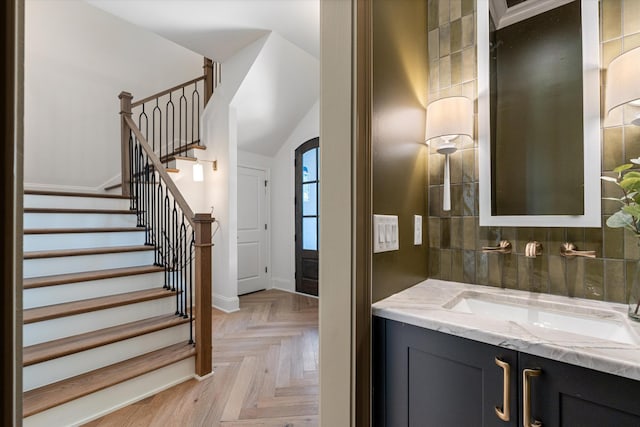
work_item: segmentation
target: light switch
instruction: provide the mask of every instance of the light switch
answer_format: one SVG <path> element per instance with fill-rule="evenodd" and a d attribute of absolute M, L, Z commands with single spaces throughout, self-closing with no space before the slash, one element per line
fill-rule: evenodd
<path fill-rule="evenodd" d="M 399 249 L 399 239 L 398 216 L 394 215 L 374 215 L 373 222 L 373 230 L 374 234 L 373 238 L 374 246 L 373 251 L 376 253 L 397 250 Z"/>
<path fill-rule="evenodd" d="M 422 216 L 420 215 L 414 215 L 414 245 L 422 245 Z"/>

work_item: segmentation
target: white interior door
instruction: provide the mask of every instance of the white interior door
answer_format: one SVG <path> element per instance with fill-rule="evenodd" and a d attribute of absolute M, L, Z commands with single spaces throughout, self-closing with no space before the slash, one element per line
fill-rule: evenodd
<path fill-rule="evenodd" d="M 238 240 L 237 244 L 238 260 L 238 295 L 266 289 L 267 281 L 267 250 L 266 239 L 267 235 L 266 210 L 266 174 L 264 170 L 242 167 L 238 167 L 238 211 Z"/>

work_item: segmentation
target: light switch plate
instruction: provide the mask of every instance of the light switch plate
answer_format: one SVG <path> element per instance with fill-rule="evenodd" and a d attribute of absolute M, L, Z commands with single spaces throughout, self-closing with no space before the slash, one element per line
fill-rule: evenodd
<path fill-rule="evenodd" d="M 399 250 L 399 239 L 398 216 L 394 215 L 374 215 L 373 220 L 373 239 L 374 245 L 373 252 L 376 253 Z"/>
<path fill-rule="evenodd" d="M 414 245 L 422 245 L 422 216 L 420 215 L 414 215 Z"/>

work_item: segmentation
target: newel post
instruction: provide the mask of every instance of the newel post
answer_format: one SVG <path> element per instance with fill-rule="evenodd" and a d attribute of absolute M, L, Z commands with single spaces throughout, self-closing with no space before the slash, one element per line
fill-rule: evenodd
<path fill-rule="evenodd" d="M 121 166 L 122 196 L 130 196 L 130 167 L 131 163 L 130 158 L 130 149 L 129 145 L 130 139 L 130 128 L 126 122 L 125 117 L 131 118 L 132 114 L 132 100 L 133 96 L 129 93 L 124 91 L 119 94 L 120 104 L 121 128 Z"/>
<path fill-rule="evenodd" d="M 212 372 L 212 321 L 211 317 L 212 307 L 212 247 L 211 232 L 214 219 L 209 213 L 196 213 L 194 217 L 195 227 L 195 302 L 195 330 L 196 352 L 195 371 L 198 376 L 202 377 Z"/>
<path fill-rule="evenodd" d="M 205 79 L 204 82 L 205 87 L 204 92 L 204 106 L 206 106 L 213 94 L 214 88 L 214 82 L 215 78 L 214 76 L 213 61 L 210 59 L 205 57 L 203 66 Z"/>

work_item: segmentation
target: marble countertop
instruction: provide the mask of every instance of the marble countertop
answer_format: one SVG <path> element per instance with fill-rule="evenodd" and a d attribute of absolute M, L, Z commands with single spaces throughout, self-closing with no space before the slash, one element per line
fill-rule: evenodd
<path fill-rule="evenodd" d="M 536 293 L 429 279 L 372 305 L 373 314 L 380 317 L 531 354 L 633 379 L 640 380 L 640 323 L 629 320 L 626 314 L 626 305 Z M 583 312 L 601 318 L 618 318 L 628 326 L 633 343 L 631 344 L 589 337 L 511 320 L 502 320 L 483 315 L 454 311 L 449 309 L 462 295 L 481 295 L 484 300 L 518 300 L 524 303 L 534 301 L 536 305 L 552 307 L 558 312 Z"/>

